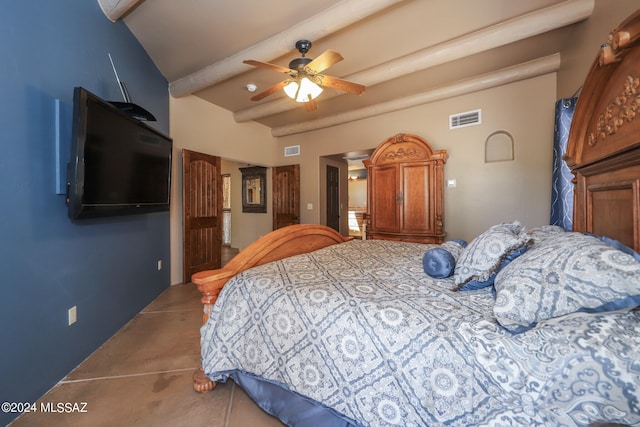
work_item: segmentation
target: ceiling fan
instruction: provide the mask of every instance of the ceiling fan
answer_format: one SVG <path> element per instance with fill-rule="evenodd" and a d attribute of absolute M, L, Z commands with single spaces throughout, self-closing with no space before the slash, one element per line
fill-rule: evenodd
<path fill-rule="evenodd" d="M 305 56 L 313 44 L 308 40 L 298 40 L 295 45 L 296 49 L 301 53 L 301 57 L 293 59 L 289 64 L 289 68 L 270 63 L 254 60 L 246 60 L 242 63 L 288 74 L 289 78 L 252 97 L 251 101 L 258 101 L 282 89 L 291 98 L 299 102 L 305 103 L 305 110 L 314 111 L 318 108 L 315 99 L 322 91 L 322 87 L 328 87 L 354 94 L 361 95 L 365 90 L 365 86 L 355 83 L 320 73 L 343 59 L 340 53 L 330 49 L 325 51 L 321 55 L 314 59 Z"/>

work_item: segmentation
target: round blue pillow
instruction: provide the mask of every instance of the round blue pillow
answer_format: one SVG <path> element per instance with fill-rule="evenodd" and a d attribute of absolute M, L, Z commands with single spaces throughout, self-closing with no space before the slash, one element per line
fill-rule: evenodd
<path fill-rule="evenodd" d="M 456 260 L 450 252 L 442 248 L 440 247 L 432 249 L 426 251 L 423 256 L 423 270 L 430 276 L 436 278 L 446 278 L 453 274 L 454 270 L 455 270 Z"/>
<path fill-rule="evenodd" d="M 445 278 L 450 276 L 454 273 L 457 260 L 459 257 L 463 249 L 467 246 L 467 241 L 460 239 L 453 239 L 443 243 L 437 247 L 426 251 L 423 256 L 423 268 L 426 274 L 435 278 Z"/>

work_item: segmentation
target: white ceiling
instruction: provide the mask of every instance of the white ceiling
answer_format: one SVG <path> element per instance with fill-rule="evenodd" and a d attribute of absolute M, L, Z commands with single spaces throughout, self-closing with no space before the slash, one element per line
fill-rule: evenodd
<path fill-rule="evenodd" d="M 570 42 L 575 24 L 589 17 L 593 10 L 593 0 L 315 0 L 311 1 L 259 0 L 98 0 L 106 15 L 112 20 L 123 19 L 169 82 L 172 96 L 195 95 L 232 112 L 237 122 L 253 120 L 270 127 L 275 136 L 297 133 L 358 119 L 553 71 L 559 67 L 558 53 Z M 318 111 L 310 112 L 288 98 L 280 91 L 258 102 L 250 101 L 251 94 L 245 89 L 248 83 L 256 83 L 259 92 L 285 79 L 288 75 L 243 64 L 243 60 L 252 59 L 287 67 L 290 60 L 299 56 L 294 43 L 300 39 L 310 39 L 313 45 L 307 56 L 313 59 L 329 48 L 340 52 L 345 59 L 323 73 L 363 84 L 368 88 L 360 97 L 327 88 L 318 99 Z"/>

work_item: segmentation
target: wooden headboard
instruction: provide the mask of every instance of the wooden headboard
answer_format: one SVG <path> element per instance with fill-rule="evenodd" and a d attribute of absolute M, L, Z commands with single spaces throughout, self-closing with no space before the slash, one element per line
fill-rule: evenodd
<path fill-rule="evenodd" d="M 640 10 L 638 10 L 612 31 L 593 64 L 585 81 L 574 112 L 565 159 L 575 178 L 573 227 L 574 231 L 586 231 L 616 239 L 640 252 Z"/>

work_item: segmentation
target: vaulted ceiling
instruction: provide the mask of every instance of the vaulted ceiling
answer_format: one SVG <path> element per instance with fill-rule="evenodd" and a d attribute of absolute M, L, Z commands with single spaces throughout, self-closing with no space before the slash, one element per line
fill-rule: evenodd
<path fill-rule="evenodd" d="M 591 16 L 595 0 L 341 0 L 317 0 L 311 1 L 265 0 L 98 0 L 106 16 L 113 21 L 122 19 L 137 38 L 168 81 L 171 95 L 175 97 L 194 95 L 232 112 L 236 122 L 256 121 L 270 127 L 274 136 L 287 135 L 330 126 L 487 88 L 555 71 L 560 65 L 560 53 L 571 40 L 574 25 Z M 322 73 L 366 85 L 363 95 L 354 95 L 328 88 L 317 98 L 318 110 L 311 112 L 285 96 L 281 90 L 257 102 L 249 99 L 254 95 L 247 90 L 247 84 L 256 84 L 258 93 L 289 77 L 283 73 L 244 64 L 243 60 L 251 59 L 276 64 L 286 68 L 291 60 L 300 56 L 294 45 L 300 39 L 312 40 L 312 46 L 307 56 L 313 59 L 329 48 L 337 51 L 345 58 Z"/>

